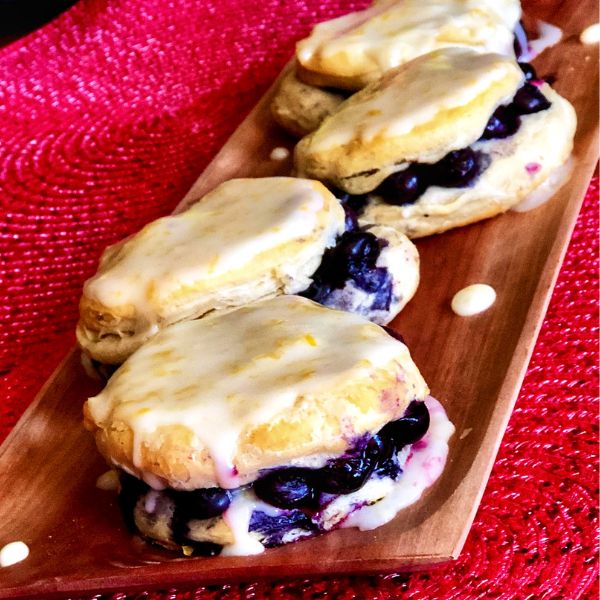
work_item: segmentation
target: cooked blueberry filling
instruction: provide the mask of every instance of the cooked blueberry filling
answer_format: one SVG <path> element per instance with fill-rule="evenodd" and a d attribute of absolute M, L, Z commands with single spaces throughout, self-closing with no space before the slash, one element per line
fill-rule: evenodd
<path fill-rule="evenodd" d="M 254 483 L 253 488 L 258 498 L 278 508 L 308 508 L 314 505 L 316 491 L 313 485 L 313 473 L 311 469 L 291 468 L 279 469 L 271 471 Z"/>
<path fill-rule="evenodd" d="M 338 495 L 351 493 L 361 488 L 374 470 L 382 452 L 382 447 L 378 439 L 370 438 L 361 441 L 352 449 L 342 456 L 331 460 L 323 467 L 315 471 L 315 484 L 321 492 Z"/>
<path fill-rule="evenodd" d="M 335 247 L 325 250 L 321 264 L 313 276 L 313 282 L 301 295 L 327 306 L 332 306 L 336 304 L 336 300 L 332 298 L 333 291 L 343 289 L 348 282 L 352 282 L 356 287 L 372 295 L 371 310 L 388 310 L 392 301 L 393 293 L 393 282 L 390 272 L 385 268 L 375 266 L 382 250 L 388 243 L 371 233 L 354 228 L 347 231 L 341 235 Z M 346 214 L 351 214 L 349 209 Z"/>
<path fill-rule="evenodd" d="M 389 175 L 372 193 L 382 198 L 386 203 L 400 206 L 414 204 L 431 185 L 448 188 L 461 188 L 473 186 L 481 174 L 489 167 L 491 160 L 487 153 L 468 147 L 449 153 L 435 164 L 411 163 L 406 169 Z M 521 117 L 548 109 L 551 104 L 536 85 L 528 82 L 537 80 L 537 76 L 533 67 L 527 63 L 519 63 L 527 82 L 518 90 L 510 104 L 499 106 L 491 116 L 480 139 L 484 140 L 505 139 L 515 134 L 520 127 Z M 350 208 L 357 216 L 362 213 L 368 202 L 368 195 L 351 195 L 332 188 L 333 192 L 343 205 Z"/>
<path fill-rule="evenodd" d="M 269 547 L 280 545 L 284 542 L 285 535 L 295 530 L 303 530 L 307 532 L 318 531 L 310 516 L 299 510 L 292 510 L 276 516 L 270 515 L 260 511 L 253 511 L 249 526 L 250 531 L 260 533 L 263 545 Z"/>
<path fill-rule="evenodd" d="M 316 469 L 294 467 L 273 469 L 265 473 L 249 486 L 259 499 L 283 511 L 277 514 L 267 514 L 259 509 L 255 510 L 251 517 L 249 530 L 260 534 L 265 546 L 282 544 L 284 535 L 294 530 L 302 530 L 308 533 L 320 531 L 315 515 L 339 496 L 354 492 L 361 488 L 370 477 L 398 479 L 403 473 L 398 461 L 398 452 L 407 445 L 415 443 L 425 435 L 429 426 L 429 413 L 423 401 L 412 401 L 408 407 L 403 417 L 384 426 L 376 435 L 364 435 L 342 456 L 329 460 L 322 468 Z M 191 546 L 196 554 L 211 556 L 220 553 L 222 546 L 208 542 L 198 542 L 190 539 L 189 525 L 191 521 L 208 519 L 219 516 L 227 510 L 236 491 L 230 491 L 219 488 L 209 488 L 185 492 L 168 489 L 161 493 L 171 500 L 174 507 L 171 524 L 172 540 L 182 546 Z M 119 496 L 119 503 L 128 526 L 135 532 L 134 510 L 140 499 L 152 490 L 145 482 L 121 472 L 121 490 Z"/>
<path fill-rule="evenodd" d="M 538 88 L 534 85 L 530 83 L 525 83 L 518 91 L 514 97 L 512 105 L 519 115 L 525 115 L 531 114 L 547 110 L 551 105 L 551 104 Z"/>
<path fill-rule="evenodd" d="M 356 212 L 352 208 L 347 205 L 342 204 L 345 212 L 345 232 L 352 231 L 356 231 L 359 229 L 358 218 Z"/>
<path fill-rule="evenodd" d="M 530 63 L 524 62 L 518 62 L 518 64 L 525 76 L 525 81 L 537 80 L 538 78 L 537 74 L 534 67 Z"/>

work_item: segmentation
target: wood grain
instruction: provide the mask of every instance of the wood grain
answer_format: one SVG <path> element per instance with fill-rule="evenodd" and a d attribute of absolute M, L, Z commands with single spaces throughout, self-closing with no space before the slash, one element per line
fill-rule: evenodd
<path fill-rule="evenodd" d="M 525 6 L 525 11 L 563 27 L 565 34 L 561 44 L 545 52 L 536 63 L 540 74 L 558 76 L 555 87 L 575 105 L 579 121 L 575 149 L 575 169 L 568 184 L 544 207 L 528 213 L 514 213 L 417 242 L 422 259 L 422 283 L 413 301 L 394 323 L 394 328 L 401 331 L 433 392 L 445 405 L 458 430 L 451 444 L 450 460 L 442 477 L 423 499 L 386 526 L 371 532 L 345 530 L 245 558 L 184 559 L 145 544 L 124 531 L 113 494 L 96 489 L 94 480 L 106 470 L 81 422 L 81 407 L 86 397 L 99 391 L 99 384 L 86 377 L 74 350 L 51 378 L 0 449 L 0 519 L 3 543 L 20 538 L 32 548 L 28 560 L 0 571 L 0 598 L 57 596 L 88 591 L 131 590 L 171 584 L 214 583 L 330 573 L 378 573 L 419 568 L 456 558 L 463 546 L 521 384 L 585 190 L 597 160 L 598 106 L 597 47 L 580 45 L 578 35 L 588 25 L 599 20 L 595 1 L 547 1 Z M 269 92 L 226 144 L 180 205 L 187 206 L 224 180 L 238 176 L 261 176 L 287 173 L 291 162 L 269 160 L 270 151 L 277 146 L 292 147 L 293 141 L 275 127 L 268 113 Z M 488 282 L 498 291 L 498 301 L 487 313 L 468 319 L 457 318 L 448 307 L 454 292 L 474 282 Z"/>

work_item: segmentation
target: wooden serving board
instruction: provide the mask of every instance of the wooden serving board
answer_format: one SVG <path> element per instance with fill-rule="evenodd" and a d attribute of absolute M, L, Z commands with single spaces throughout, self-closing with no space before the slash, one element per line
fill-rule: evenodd
<path fill-rule="evenodd" d="M 2 541 L 24 540 L 32 550 L 26 561 L 0 571 L 0 598 L 25 598 L 185 584 L 340 573 L 378 573 L 421 568 L 456 558 L 466 538 L 514 404 L 583 196 L 597 160 L 598 98 L 597 46 L 582 46 L 577 39 L 584 27 L 599 20 L 594 0 L 548 1 L 525 6 L 525 12 L 561 26 L 565 33 L 562 43 L 546 52 L 535 62 L 540 73 L 557 75 L 556 88 L 575 105 L 579 120 L 575 149 L 575 169 L 568 184 L 546 205 L 529 213 L 514 213 L 417 242 L 422 262 L 422 281 L 416 296 L 393 325 L 406 340 L 434 395 L 442 400 L 458 430 L 452 440 L 449 461 L 443 476 L 423 498 L 386 526 L 371 532 L 343 530 L 250 557 L 186 559 L 150 546 L 131 536 L 123 527 L 113 493 L 97 490 L 95 479 L 107 469 L 81 423 L 81 406 L 87 397 L 98 392 L 100 385 L 85 376 L 75 349 L 48 382 L 0 450 L 0 517 Z M 290 162 L 269 159 L 274 146 L 292 148 L 293 142 L 274 125 L 267 110 L 272 91 L 263 98 L 202 175 L 181 204 L 186 207 L 222 181 L 239 176 L 263 176 L 289 173 Z M 474 282 L 489 282 L 498 292 L 498 301 L 487 313 L 468 319 L 455 316 L 448 307 L 454 292 Z"/>

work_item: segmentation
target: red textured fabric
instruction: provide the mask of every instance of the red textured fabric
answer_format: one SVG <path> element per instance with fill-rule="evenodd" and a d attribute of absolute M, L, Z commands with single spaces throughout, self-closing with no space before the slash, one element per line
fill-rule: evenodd
<path fill-rule="evenodd" d="M 294 41 L 305 34 L 314 23 L 365 5 L 361 2 L 302 0 L 264 0 L 260 3 L 226 0 L 152 2 L 148 0 L 92 0 L 80 3 L 46 27 L 0 50 L 0 395 L 0 441 L 2 441 L 72 343 L 81 284 L 94 270 L 101 249 L 148 221 L 171 210 L 291 56 Z M 344 599 L 515 598 L 573 599 L 597 597 L 597 487 L 598 178 L 591 185 L 520 398 L 463 554 L 456 563 L 420 574 L 257 583 L 111 597 L 201 599 L 334 598 Z"/>

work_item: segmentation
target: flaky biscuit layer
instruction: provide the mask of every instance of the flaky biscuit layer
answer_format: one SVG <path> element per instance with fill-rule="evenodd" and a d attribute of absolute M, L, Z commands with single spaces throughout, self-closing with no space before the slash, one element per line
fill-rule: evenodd
<path fill-rule="evenodd" d="M 547 181 L 570 158 L 576 126 L 576 114 L 570 103 L 546 84 L 539 88 L 552 104 L 549 108 L 536 114 L 523 116 L 519 130 L 510 138 L 477 142 L 472 148 L 489 154 L 491 163 L 472 187 L 450 188 L 430 187 L 413 205 L 395 206 L 373 197 L 360 217 L 361 225 L 375 223 L 390 226 L 412 238 L 416 238 L 438 233 L 500 214 L 518 204 Z"/>
<path fill-rule="evenodd" d="M 282 296 L 230 312 L 170 327 L 142 347 L 114 374 L 101 394 L 87 401 L 84 410 L 86 427 L 95 432 L 98 448 L 108 461 L 150 483 L 180 489 L 221 486 L 233 488 L 256 479 L 262 469 L 317 460 L 342 453 L 361 435 L 378 431 L 385 424 L 402 416 L 411 400 L 422 400 L 429 392 L 405 345 L 388 335 L 383 329 L 353 314 L 330 310 L 298 296 Z"/>
<path fill-rule="evenodd" d="M 365 10 L 351 13 L 317 25 L 309 37 L 298 42 L 296 55 L 300 65 L 299 75 L 302 80 L 312 85 L 337 87 L 350 90 L 358 90 L 376 80 L 389 70 L 434 50 L 450 46 L 468 47 L 481 52 L 496 52 L 513 57 L 513 31 L 519 20 L 521 12 L 519 0 L 387 0 L 380 0 Z"/>
<path fill-rule="evenodd" d="M 497 54 L 482 54 L 463 48 L 448 48 L 428 54 L 387 73 L 378 81 L 368 86 L 345 101 L 334 114 L 327 118 L 317 130 L 300 141 L 295 150 L 294 163 L 297 175 L 312 177 L 334 185 L 352 194 L 362 194 L 373 190 L 386 176 L 400 165 L 411 162 L 434 163 L 451 151 L 469 146 L 480 137 L 493 111 L 500 105 L 510 101 L 525 77 L 513 60 Z"/>
<path fill-rule="evenodd" d="M 312 273 L 318 268 L 324 251 L 344 229 L 344 211 L 332 194 L 320 182 L 281 177 L 231 180 L 221 185 L 186 212 L 157 220 L 143 228 L 139 233 L 106 251 L 101 261 L 98 273 L 86 283 L 81 301 L 77 337 L 81 347 L 95 359 L 105 363 L 119 364 L 143 343 L 169 324 L 202 316 L 210 312 L 234 308 L 259 299 L 285 293 L 296 293 L 308 287 Z"/>

